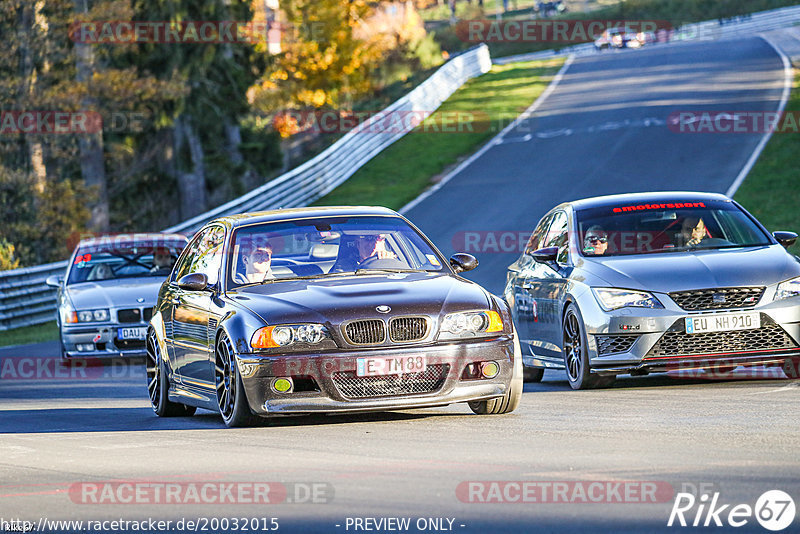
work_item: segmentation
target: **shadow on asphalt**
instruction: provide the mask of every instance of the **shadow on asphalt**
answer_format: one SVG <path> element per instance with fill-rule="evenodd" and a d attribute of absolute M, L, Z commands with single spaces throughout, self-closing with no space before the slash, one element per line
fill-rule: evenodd
<path fill-rule="evenodd" d="M 1 412 L 4 420 L 0 434 L 24 434 L 90 432 L 122 432 L 215 429 L 226 429 L 221 418 L 217 413 L 202 411 L 191 417 L 161 418 L 155 416 L 150 408 L 51 408 L 32 410 L 6 410 Z M 313 426 L 421 420 L 432 417 L 473 417 L 471 413 L 455 414 L 444 414 L 440 412 L 422 413 L 394 412 L 376 412 L 376 413 L 329 416 L 319 415 L 280 417 L 265 419 L 253 429 L 276 428 L 299 426 Z"/>
<path fill-rule="evenodd" d="M 677 387 L 704 386 L 712 387 L 716 385 L 727 387 L 770 388 L 781 387 L 789 385 L 800 388 L 800 381 L 776 376 L 772 376 L 768 373 L 754 375 L 741 369 L 726 377 L 710 374 L 706 376 L 692 376 L 686 377 L 661 374 L 634 377 L 628 376 L 618 377 L 611 387 L 585 391 L 600 393 L 604 391 L 659 388 L 669 388 L 673 390 Z M 565 376 L 562 380 L 563 372 L 553 371 L 548 371 L 544 381 L 537 383 L 525 383 L 524 393 L 543 392 L 556 392 L 571 391 L 571 388 Z M 550 373 L 557 379 L 550 378 Z"/>

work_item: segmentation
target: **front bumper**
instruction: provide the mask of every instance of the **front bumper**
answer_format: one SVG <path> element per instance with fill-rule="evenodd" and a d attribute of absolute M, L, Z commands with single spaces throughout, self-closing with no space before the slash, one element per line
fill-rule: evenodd
<path fill-rule="evenodd" d="M 495 398 L 505 394 L 513 374 L 513 342 L 510 336 L 486 340 L 416 346 L 397 347 L 326 354 L 298 354 L 275 356 L 249 354 L 237 356 L 244 387 L 251 410 L 259 415 L 382 411 L 439 406 L 455 403 Z M 428 366 L 446 366 L 436 387 L 428 391 L 380 395 L 367 392 L 363 395 L 352 396 L 353 388 L 358 388 L 360 378 L 354 376 L 358 357 L 388 358 L 426 356 Z M 500 371 L 494 378 L 462 378 L 469 364 L 488 361 L 498 362 Z M 272 389 L 271 384 L 275 377 L 292 377 L 296 385 L 302 383 L 307 386 L 304 390 L 280 393 Z M 387 381 L 392 377 L 371 377 L 372 384 Z M 344 387 L 342 376 L 347 375 L 348 387 Z M 313 382 L 315 389 L 309 386 Z"/>
<path fill-rule="evenodd" d="M 600 311 L 590 294 L 591 302 L 581 303 L 581 309 L 587 329 L 587 340 L 592 373 L 613 374 L 663 372 L 672 370 L 714 368 L 721 366 L 756 365 L 780 365 L 788 358 L 800 356 L 800 298 L 791 298 L 747 308 L 694 312 L 684 311 L 663 295 L 657 295 L 664 305 L 663 309 L 626 308 L 609 312 Z M 686 334 L 684 325 L 686 317 L 710 317 L 737 312 L 755 312 L 760 314 L 761 328 L 757 329 L 706 334 Z M 708 336 L 701 340 L 698 336 Z"/>
<path fill-rule="evenodd" d="M 123 340 L 119 338 L 119 328 L 148 328 L 146 323 L 109 323 L 63 326 L 61 330 L 61 339 L 64 346 L 64 355 L 68 358 L 78 358 L 141 357 L 146 355 L 145 340 Z"/>

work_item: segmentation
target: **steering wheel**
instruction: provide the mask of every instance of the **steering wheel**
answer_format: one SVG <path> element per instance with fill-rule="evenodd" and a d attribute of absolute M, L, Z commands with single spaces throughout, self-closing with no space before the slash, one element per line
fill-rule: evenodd
<path fill-rule="evenodd" d="M 388 258 L 382 259 L 375 255 L 368 257 L 361 261 L 358 266 L 359 269 L 405 269 L 409 267 L 402 261 L 396 258 Z"/>

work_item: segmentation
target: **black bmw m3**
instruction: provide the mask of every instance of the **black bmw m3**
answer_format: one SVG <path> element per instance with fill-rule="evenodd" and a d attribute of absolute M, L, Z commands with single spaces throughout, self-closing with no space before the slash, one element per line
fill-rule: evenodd
<path fill-rule="evenodd" d="M 147 381 L 152 407 L 158 416 L 192 415 L 197 407 L 218 411 L 228 426 L 246 425 L 272 415 L 373 411 L 422 408 L 466 401 L 476 414 L 506 413 L 515 409 L 521 397 L 522 369 L 520 350 L 507 303 L 457 274 L 477 267 L 476 259 L 466 254 L 456 254 L 448 260 L 405 218 L 386 208 L 307 208 L 231 216 L 210 222 L 194 236 L 161 289 L 147 335 Z"/>

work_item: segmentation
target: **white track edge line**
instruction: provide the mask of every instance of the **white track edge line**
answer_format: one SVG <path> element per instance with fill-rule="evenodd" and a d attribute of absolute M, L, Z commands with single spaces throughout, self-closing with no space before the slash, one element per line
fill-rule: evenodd
<path fill-rule="evenodd" d="M 784 86 L 781 100 L 777 109 L 777 114 L 780 115 L 784 110 L 790 94 L 792 83 L 794 78 L 792 65 L 786 54 L 764 34 L 760 34 L 759 37 L 772 47 L 782 60 L 784 67 Z M 773 133 L 773 131 L 767 131 L 762 138 L 745 164 L 731 185 L 726 192 L 726 196 L 733 197 L 755 164 L 757 160 Z"/>

